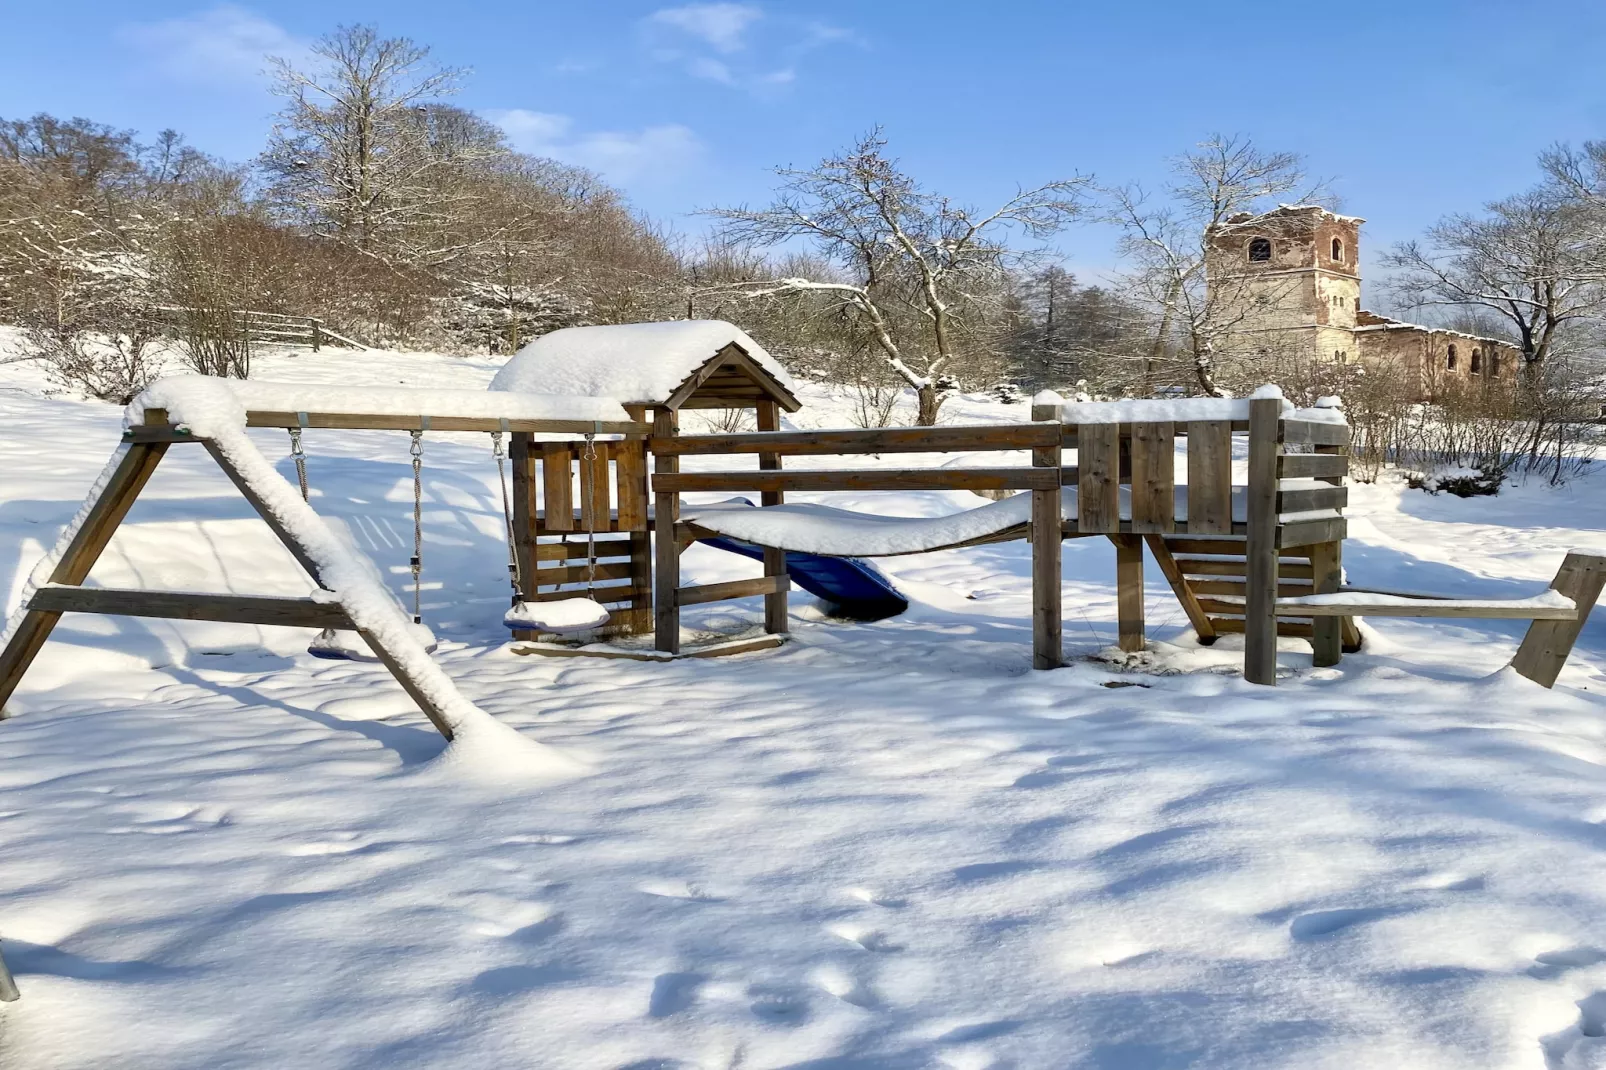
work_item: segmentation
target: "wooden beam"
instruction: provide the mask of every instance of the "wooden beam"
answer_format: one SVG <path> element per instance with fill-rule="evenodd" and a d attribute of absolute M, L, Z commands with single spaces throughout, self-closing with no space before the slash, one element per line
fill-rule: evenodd
<path fill-rule="evenodd" d="M 1350 440 L 1350 428 L 1345 424 L 1318 422 L 1290 419 L 1283 419 L 1280 423 L 1277 441 L 1284 444 L 1345 446 Z"/>
<path fill-rule="evenodd" d="M 1120 527 L 1119 499 L 1120 471 L 1119 461 L 1120 425 L 1082 425 L 1078 431 L 1078 530 L 1089 533 L 1118 532 Z"/>
<path fill-rule="evenodd" d="M 1188 474 L 1187 525 L 1189 532 L 1210 533 L 1230 533 L 1232 529 L 1232 437 L 1230 421 L 1201 421 L 1187 423 L 1187 468 Z"/>
<path fill-rule="evenodd" d="M 247 427 L 253 427 L 394 430 L 416 430 L 464 432 L 492 432 L 502 430 L 533 433 L 579 435 L 590 433 L 605 435 L 626 434 L 646 435 L 652 429 L 648 424 L 628 421 L 529 420 L 425 415 L 390 415 L 334 412 L 309 412 L 305 413 L 253 410 L 247 412 Z"/>
<path fill-rule="evenodd" d="M 343 607 L 334 602 L 321 602 L 303 598 L 105 588 L 50 584 L 35 591 L 28 608 L 57 614 L 69 612 L 168 619 L 225 622 L 258 625 L 348 629 L 354 627 Z"/>
<path fill-rule="evenodd" d="M 1512 667 L 1520 674 L 1548 688 L 1553 686 L 1606 583 L 1606 557 L 1569 552 L 1550 587 L 1573 600 L 1578 611 L 1571 621 L 1538 621 L 1530 627 L 1512 662 Z"/>
<path fill-rule="evenodd" d="M 767 576 L 702 585 L 678 587 L 675 592 L 676 603 L 681 607 L 763 595 L 767 596 L 787 590 L 790 585 L 789 577 L 783 576 Z"/>
<path fill-rule="evenodd" d="M 1174 469 L 1175 447 L 1174 425 L 1170 422 L 1134 424 L 1132 429 L 1131 524 L 1133 532 L 1152 533 L 1171 532 L 1175 526 L 1175 476 Z"/>
<path fill-rule="evenodd" d="M 688 435 L 651 443 L 652 452 L 666 455 L 771 453 L 790 456 L 944 452 L 1030 449 L 1059 444 L 1047 440 L 1058 432 L 1041 424 L 881 428 L 857 430 L 765 431 L 735 434 Z"/>
<path fill-rule="evenodd" d="M 1033 405 L 1031 416 L 1049 433 L 1050 442 L 1032 449 L 1033 467 L 1053 475 L 1053 488 L 1031 490 L 1030 540 L 1032 563 L 1033 667 L 1042 671 L 1063 665 L 1062 503 L 1061 444 L 1062 435 L 1058 421 L 1060 404 Z"/>
<path fill-rule="evenodd" d="M 1573 621 L 1577 615 L 1574 610 L 1564 607 L 1548 607 L 1513 605 L 1501 605 L 1494 601 L 1479 601 L 1470 605 L 1457 603 L 1464 600 L 1451 599 L 1437 600 L 1412 597 L 1409 602 L 1347 602 L 1336 604 L 1313 604 L 1281 598 L 1277 601 L 1276 612 L 1279 616 L 1309 618 L 1339 618 L 1348 616 L 1410 618 L 1489 619 L 1525 619 L 1539 621 Z"/>
<path fill-rule="evenodd" d="M 654 613 L 655 649 L 665 653 L 678 653 L 680 648 L 680 616 L 676 593 L 679 586 L 679 563 L 680 547 L 675 535 L 679 500 L 677 493 L 661 486 L 659 481 L 678 473 L 679 457 L 654 451 Z M 652 441 L 656 443 L 675 437 L 678 427 L 678 417 L 675 411 L 666 407 L 655 410 Z"/>
<path fill-rule="evenodd" d="M 1341 555 L 1342 541 L 1333 541 L 1310 546 L 1310 552 L 1313 586 L 1312 594 L 1330 594 L 1338 591 L 1342 581 Z M 1342 653 L 1342 617 L 1325 617 L 1315 621 L 1312 640 L 1313 667 L 1325 667 L 1339 664 Z"/>
<path fill-rule="evenodd" d="M 168 445 L 159 443 L 120 445 L 121 458 L 48 577 L 51 584 L 82 584 L 164 455 Z M 5 706 L 59 620 L 59 611 L 27 610 L 0 657 L 0 719 L 6 718 Z M 150 409 L 144 414 L 148 426 L 165 426 L 167 417 L 164 410 Z"/>
<path fill-rule="evenodd" d="M 1109 534 L 1109 538 L 1116 547 L 1116 576 L 1118 592 L 1118 642 L 1121 650 L 1128 653 L 1143 651 L 1146 646 L 1144 614 L 1143 541 L 1139 534 Z"/>
<path fill-rule="evenodd" d="M 1162 536 L 1158 535 L 1146 535 L 1145 540 L 1153 556 L 1195 631 L 1202 645 L 1213 645 L 1218 635 L 1208 616 L 1200 606 L 1191 584 L 1186 579 Z"/>
<path fill-rule="evenodd" d="M 789 630 L 788 607 L 790 583 L 784 583 L 765 596 L 765 631 L 770 634 L 785 634 Z M 780 433 L 780 407 L 775 401 L 763 401 L 758 404 L 756 411 L 756 423 L 760 433 Z M 783 549 L 766 546 L 763 550 L 764 576 L 785 580 L 788 571 L 786 553 Z M 758 468 L 767 471 L 780 471 L 783 466 L 781 454 L 772 451 L 758 453 Z M 776 506 L 784 503 L 784 494 L 779 491 L 764 491 L 761 497 L 761 506 Z"/>
<path fill-rule="evenodd" d="M 1245 555 L 1246 564 L 1245 643 L 1244 677 L 1248 682 L 1272 686 L 1276 683 L 1277 654 L 1276 593 L 1279 563 L 1277 529 L 1278 458 L 1282 451 L 1279 443 L 1281 398 L 1259 398 L 1250 400 L 1249 452 L 1247 481 L 1248 525 Z"/>
<path fill-rule="evenodd" d="M 1059 491 L 1059 472 L 1011 466 L 1007 468 L 951 468 L 765 471 L 655 474 L 654 491 L 680 493 L 703 492 L 726 493 L 745 491 L 798 492 L 936 490 L 1011 490 L 1026 489 Z"/>
<path fill-rule="evenodd" d="M 1347 520 L 1341 517 L 1328 519 L 1305 521 L 1289 524 L 1277 524 L 1275 540 L 1280 552 L 1291 547 L 1296 548 L 1330 542 L 1342 541 L 1347 535 Z"/>
<path fill-rule="evenodd" d="M 1280 461 L 1280 478 L 1329 478 L 1342 477 L 1347 474 L 1347 459 L 1340 454 L 1283 454 Z"/>
<path fill-rule="evenodd" d="M 1324 509 L 1343 509 L 1347 504 L 1347 488 L 1339 487 L 1323 487 L 1317 488 L 1290 490 L 1279 490 L 1277 497 L 1277 513 L 1282 514 L 1305 512 Z"/>

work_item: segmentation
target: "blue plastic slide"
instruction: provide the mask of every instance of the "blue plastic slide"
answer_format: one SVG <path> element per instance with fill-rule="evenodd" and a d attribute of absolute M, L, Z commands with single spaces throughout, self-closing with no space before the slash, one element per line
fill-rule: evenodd
<path fill-rule="evenodd" d="M 786 559 L 789 575 L 796 585 L 831 604 L 833 615 L 864 621 L 878 620 L 902 613 L 908 608 L 908 602 L 872 564 L 859 559 L 822 556 L 787 550 Z M 761 547 L 722 536 L 699 540 L 707 545 L 762 561 L 763 551 Z"/>

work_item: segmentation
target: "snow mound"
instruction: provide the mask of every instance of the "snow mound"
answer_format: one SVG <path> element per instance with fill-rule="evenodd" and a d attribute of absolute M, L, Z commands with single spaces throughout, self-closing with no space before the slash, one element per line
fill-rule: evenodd
<path fill-rule="evenodd" d="M 786 370 L 743 330 L 727 322 L 715 320 L 682 321 L 564 328 L 545 335 L 521 349 L 494 377 L 490 390 L 616 398 L 623 403 L 649 404 L 666 400 L 688 377 L 728 344 L 734 343 L 789 390 L 794 386 Z"/>

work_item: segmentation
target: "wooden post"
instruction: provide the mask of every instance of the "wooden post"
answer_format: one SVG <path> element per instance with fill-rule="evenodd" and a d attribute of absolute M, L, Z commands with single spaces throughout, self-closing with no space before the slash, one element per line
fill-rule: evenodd
<path fill-rule="evenodd" d="M 1336 594 L 1341 584 L 1341 563 L 1342 541 L 1333 541 L 1307 547 L 1313 575 L 1313 594 Z M 1314 666 L 1319 667 L 1336 665 L 1341 661 L 1343 617 L 1318 617 L 1313 619 L 1313 636 L 1311 641 Z"/>
<path fill-rule="evenodd" d="M 1110 534 L 1110 538 L 1116 549 L 1116 574 L 1118 593 L 1118 642 L 1121 650 L 1130 653 L 1140 652 L 1146 648 L 1144 609 L 1143 550 L 1142 536 L 1133 534 Z"/>
<path fill-rule="evenodd" d="M 81 585 L 166 452 L 166 442 L 128 444 L 112 475 L 49 576 L 50 583 Z M 60 612 L 26 611 L 0 658 L 0 719 L 7 717 L 4 707 L 60 619 Z M 146 426 L 166 426 L 168 414 L 162 409 L 147 409 L 145 415 Z"/>
<path fill-rule="evenodd" d="M 1056 478 L 1054 489 L 1031 490 L 1031 535 L 1033 611 L 1033 669 L 1053 669 L 1063 665 L 1062 608 L 1062 494 Z M 1060 424 L 1062 399 L 1046 391 L 1033 401 L 1032 421 L 1052 421 L 1057 428 Z M 1062 436 L 1057 436 L 1054 446 L 1034 448 L 1031 459 L 1034 467 L 1061 470 Z"/>
<path fill-rule="evenodd" d="M 789 631 L 788 612 L 788 585 L 782 585 L 780 590 L 765 595 L 765 629 L 767 633 L 783 634 Z M 780 431 L 780 405 L 774 401 L 760 401 L 757 406 L 756 421 L 758 431 Z M 787 575 L 786 553 L 783 549 L 765 547 L 763 553 L 764 576 L 769 577 L 783 577 Z M 781 454 L 761 451 L 758 455 L 758 467 L 762 470 L 779 470 L 783 467 Z M 761 505 L 768 506 L 784 504 L 784 491 L 766 491 L 761 493 Z"/>
<path fill-rule="evenodd" d="M 1314 665 L 1338 664 L 1342 654 L 1357 652 L 1361 646 L 1361 635 L 1353 617 L 1337 618 L 1336 640 L 1324 640 L 1323 621 L 1315 621 L 1315 635 L 1318 641 L 1337 643 L 1330 662 L 1318 660 L 1312 661 Z M 1332 565 L 1334 573 L 1334 592 L 1342 583 L 1342 540 L 1334 545 Z M 1344 446 L 1319 444 L 1313 447 L 1316 455 L 1343 457 L 1348 447 Z M 1329 485 L 1344 486 L 1345 476 L 1316 477 Z M 1318 593 L 1326 593 L 1320 586 L 1321 570 L 1315 572 Z M 1312 565 L 1319 564 L 1313 556 Z M 1347 460 L 1343 464 L 1347 472 Z M 1313 655 L 1317 645 L 1313 643 Z"/>
<path fill-rule="evenodd" d="M 1535 620 L 1530 626 L 1511 664 L 1518 673 L 1548 688 L 1553 686 L 1606 583 L 1606 558 L 1569 552 L 1550 587 L 1573 600 L 1578 608 L 1575 618 L 1570 620 Z"/>
<path fill-rule="evenodd" d="M 535 476 L 536 452 L 533 446 L 533 434 L 526 432 L 514 432 L 510 434 L 509 459 L 512 469 L 512 515 L 514 550 L 518 593 L 510 596 L 510 602 L 515 598 L 527 598 L 534 593 L 536 561 L 536 483 Z M 515 630 L 512 634 L 514 639 L 528 641 L 536 639 L 538 634 L 532 630 Z"/>
<path fill-rule="evenodd" d="M 310 318 L 311 338 L 311 347 L 314 352 L 319 352 L 321 347 L 321 336 L 322 334 L 320 321 L 316 318 Z"/>
<path fill-rule="evenodd" d="M 20 992 L 11 973 L 4 960 L 3 955 L 0 955 L 0 1002 L 14 1002 L 20 998 Z"/>
<path fill-rule="evenodd" d="M 675 592 L 679 585 L 679 547 L 674 533 L 678 510 L 678 493 L 660 491 L 654 486 L 654 530 L 655 546 L 654 579 L 654 614 L 655 648 L 660 651 L 673 654 L 680 651 L 680 615 Z M 678 414 L 670 408 L 655 409 L 653 435 L 657 438 L 670 438 L 677 434 Z M 679 456 L 654 452 L 654 474 L 671 474 L 679 471 Z"/>
<path fill-rule="evenodd" d="M 1282 404 L 1281 398 L 1258 398 L 1250 400 L 1247 519 L 1244 678 L 1252 683 L 1276 685 L 1277 649 L 1276 603 L 1278 575 L 1277 514 L 1279 427 Z"/>

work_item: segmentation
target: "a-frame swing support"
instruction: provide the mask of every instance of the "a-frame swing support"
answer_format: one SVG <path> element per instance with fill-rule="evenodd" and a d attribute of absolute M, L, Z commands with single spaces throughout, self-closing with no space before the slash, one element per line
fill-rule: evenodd
<path fill-rule="evenodd" d="M 452 721 L 407 669 L 403 658 L 375 634 L 357 626 L 338 602 L 300 598 L 171 592 L 137 589 L 89 588 L 82 585 L 172 443 L 200 443 L 316 584 L 325 589 L 317 563 L 297 537 L 280 522 L 225 453 L 210 441 L 170 426 L 164 409 L 146 409 L 143 424 L 127 430 L 116 467 L 88 508 L 44 585 L 33 590 L 20 623 L 0 656 L 0 719 L 6 718 L 5 706 L 64 612 L 84 612 L 114 615 L 353 630 L 359 634 L 381 662 L 446 739 L 453 739 Z"/>

